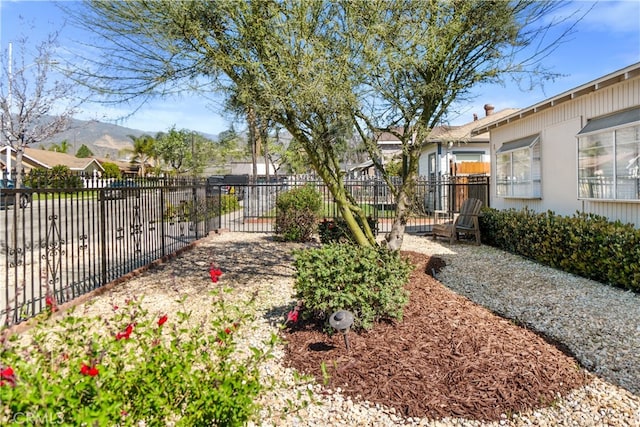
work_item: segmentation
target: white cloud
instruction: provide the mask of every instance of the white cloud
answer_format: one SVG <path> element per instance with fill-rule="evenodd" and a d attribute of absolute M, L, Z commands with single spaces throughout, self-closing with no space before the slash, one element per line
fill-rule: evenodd
<path fill-rule="evenodd" d="M 589 30 L 605 33 L 613 32 L 622 33 L 633 32 L 637 34 L 640 27 L 640 2 L 636 0 L 610 1 L 598 1 L 594 8 L 587 14 L 583 20 L 583 24 L 588 26 Z"/>

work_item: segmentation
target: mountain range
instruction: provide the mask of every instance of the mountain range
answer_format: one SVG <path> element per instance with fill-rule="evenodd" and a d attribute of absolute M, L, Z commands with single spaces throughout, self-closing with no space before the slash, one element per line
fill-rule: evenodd
<path fill-rule="evenodd" d="M 158 132 L 152 132 L 124 127 L 95 120 L 83 121 L 85 120 L 72 119 L 69 128 L 65 131 L 58 134 L 53 137 L 41 142 L 32 148 L 39 148 L 48 149 L 54 144 L 59 144 L 66 140 L 68 144 L 68 154 L 75 155 L 79 148 L 84 144 L 93 152 L 94 157 L 113 160 L 124 159 L 123 150 L 129 149 L 133 149 L 133 142 L 130 136 L 137 137 L 147 134 L 153 136 Z M 215 140 L 216 136 L 202 134 L 206 137 Z"/>

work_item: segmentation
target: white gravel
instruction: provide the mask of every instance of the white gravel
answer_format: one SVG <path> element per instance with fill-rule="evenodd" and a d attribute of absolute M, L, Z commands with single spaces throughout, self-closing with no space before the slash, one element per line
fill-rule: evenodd
<path fill-rule="evenodd" d="M 420 236 L 406 235 L 402 249 L 437 255 L 446 260 L 447 266 L 437 277 L 444 285 L 486 307 L 557 340 L 568 347 L 582 364 L 596 374 L 588 385 L 555 402 L 553 406 L 525 413 L 505 415 L 501 421 L 489 423 L 459 419 L 404 419 L 389 409 L 345 397 L 338 391 L 328 391 L 312 380 L 282 366 L 283 348 L 276 348 L 275 357 L 263 366 L 265 380 L 276 380 L 276 385 L 262 396 L 263 409 L 258 420 L 250 426 L 474 426 L 640 426 L 640 375 L 640 296 L 602 285 L 548 268 L 489 247 L 460 243 L 452 245 Z M 134 278 L 110 292 L 97 297 L 92 306 L 107 305 L 134 294 L 144 293 L 157 310 L 165 312 L 178 293 L 185 295 L 195 313 L 207 310 L 201 288 L 209 262 L 216 262 L 225 272 L 221 282 L 234 287 L 240 299 L 257 292 L 258 313 L 249 333 L 241 334 L 241 345 L 262 346 L 261 342 L 277 329 L 286 312 L 293 306 L 293 271 L 289 249 L 302 245 L 285 245 L 273 241 L 270 235 L 228 232 L 203 239 L 196 248 L 158 268 Z"/>

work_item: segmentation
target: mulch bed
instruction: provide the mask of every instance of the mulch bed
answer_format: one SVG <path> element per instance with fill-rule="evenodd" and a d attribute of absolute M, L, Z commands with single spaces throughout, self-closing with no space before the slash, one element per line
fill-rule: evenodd
<path fill-rule="evenodd" d="M 577 368 L 577 362 L 533 332 L 517 326 L 449 290 L 431 276 L 433 271 L 438 272 L 444 263 L 439 258 L 413 252 L 402 252 L 416 267 L 407 286 L 411 300 L 405 309 L 402 323 L 380 322 L 369 332 L 349 334 L 350 353 L 346 351 L 342 334 L 327 335 L 316 325 L 299 322 L 283 332 L 286 345 L 285 363 L 299 371 L 314 376 L 319 383 L 323 383 L 322 362 L 330 376 L 326 387 L 334 389 L 339 387 L 344 395 L 391 407 L 406 417 L 427 417 L 433 419 L 452 417 L 491 421 L 499 419 L 501 414 L 507 414 L 548 405 L 557 397 L 586 383 L 585 372 Z"/>

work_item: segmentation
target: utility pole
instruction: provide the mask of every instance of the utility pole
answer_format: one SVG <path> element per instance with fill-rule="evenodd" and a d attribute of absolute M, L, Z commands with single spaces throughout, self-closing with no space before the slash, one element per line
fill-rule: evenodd
<path fill-rule="evenodd" d="M 8 95 L 7 93 L 8 101 L 9 121 L 13 120 L 11 116 L 12 110 L 12 42 L 9 42 L 8 53 Z M 11 177 L 11 148 L 10 141 L 5 138 L 6 146 L 6 161 L 5 178 L 10 179 Z M 4 120 L 3 123 L 4 126 Z"/>

